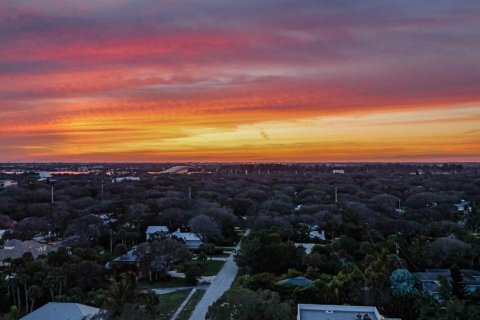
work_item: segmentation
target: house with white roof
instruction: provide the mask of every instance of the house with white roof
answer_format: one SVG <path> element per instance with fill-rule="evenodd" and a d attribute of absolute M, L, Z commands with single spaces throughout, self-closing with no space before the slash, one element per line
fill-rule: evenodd
<path fill-rule="evenodd" d="M 334 305 L 303 304 L 298 304 L 297 315 L 297 320 L 383 320 L 376 307 L 368 306 L 356 306 Z"/>
<path fill-rule="evenodd" d="M 180 232 L 180 230 L 178 230 L 170 234 L 173 236 L 184 241 L 188 249 L 198 249 L 202 243 L 202 241 L 199 236 L 194 233 L 188 232 Z"/>
<path fill-rule="evenodd" d="M 53 302 L 45 304 L 45 305 L 21 318 L 20 320 L 86 320 L 90 319 L 105 312 L 104 310 L 86 305 L 75 303 Z"/>
<path fill-rule="evenodd" d="M 123 176 L 121 177 L 117 177 L 112 180 L 112 183 L 118 183 L 126 181 L 140 181 L 141 179 L 140 177 L 130 176 Z"/>
<path fill-rule="evenodd" d="M 462 200 L 458 203 L 453 205 L 457 208 L 457 211 L 464 214 L 470 213 L 472 212 L 472 208 L 470 202 L 463 199 L 460 199 Z"/>
<path fill-rule="evenodd" d="M 40 181 L 44 181 L 51 180 L 53 177 L 51 173 L 46 171 L 40 171 L 38 172 L 39 178 L 36 180 Z"/>
<path fill-rule="evenodd" d="M 146 241 L 147 241 L 158 236 L 163 236 L 168 234 L 169 232 L 169 230 L 167 226 L 148 226 L 146 232 L 145 231 L 146 237 Z"/>
<path fill-rule="evenodd" d="M 13 180 L 0 180 L 0 188 L 4 188 L 13 187 L 18 185 L 18 182 Z"/>
<path fill-rule="evenodd" d="M 310 239 L 325 241 L 326 239 L 325 235 L 325 231 L 323 230 L 317 231 L 319 230 L 313 230 L 309 232 L 309 235 Z"/>
<path fill-rule="evenodd" d="M 171 238 L 173 237 L 184 241 L 188 249 L 198 249 L 202 243 L 203 243 L 201 239 L 197 234 L 189 232 L 181 232 L 179 228 L 176 232 L 170 232 L 167 226 L 148 226 L 146 232 L 145 231 L 146 237 L 146 241 L 151 240 L 156 237 L 166 237 Z"/>

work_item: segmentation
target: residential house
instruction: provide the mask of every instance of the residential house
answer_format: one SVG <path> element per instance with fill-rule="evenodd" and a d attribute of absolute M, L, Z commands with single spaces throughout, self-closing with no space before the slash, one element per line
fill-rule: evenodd
<path fill-rule="evenodd" d="M 451 281 L 449 274 L 448 276 L 442 273 L 426 272 L 417 272 L 413 273 L 415 277 L 420 284 L 421 290 L 439 302 L 441 300 L 440 295 L 440 275 L 447 276 L 447 281 Z"/>
<path fill-rule="evenodd" d="M 315 286 L 313 281 L 307 278 L 301 276 L 297 276 L 299 277 L 289 278 L 277 282 L 278 285 L 279 284 L 287 286 L 298 286 L 309 287 L 313 287 Z"/>
<path fill-rule="evenodd" d="M 305 253 L 307 254 L 311 254 L 312 251 L 315 246 L 319 244 L 315 243 L 295 243 L 295 245 L 297 248 L 302 247 L 305 249 Z"/>
<path fill-rule="evenodd" d="M 163 236 L 169 238 L 176 238 L 184 241 L 189 249 L 198 249 L 202 243 L 203 243 L 201 239 L 197 234 L 189 232 L 181 232 L 179 228 L 176 232 L 170 232 L 167 226 L 148 226 L 146 232 L 146 239 L 147 241 L 151 239 L 156 235 Z"/>
<path fill-rule="evenodd" d="M 462 200 L 458 203 L 453 205 L 457 208 L 458 213 L 467 214 L 472 212 L 471 202 L 470 204 L 470 202 L 463 199 L 460 199 Z"/>
<path fill-rule="evenodd" d="M 173 236 L 184 241 L 188 249 L 198 249 L 202 243 L 202 241 L 199 236 L 194 233 L 188 232 L 180 232 L 180 230 L 178 230 L 170 234 Z"/>
<path fill-rule="evenodd" d="M 191 168 L 190 166 L 176 166 L 169 168 L 160 172 L 162 174 L 188 174 L 188 173 Z"/>
<path fill-rule="evenodd" d="M 309 235 L 310 239 L 325 241 L 326 239 L 325 235 L 325 231 L 323 230 L 317 231 L 319 230 L 313 230 L 309 232 Z"/>
<path fill-rule="evenodd" d="M 21 318 L 20 320 L 87 320 L 92 318 L 105 312 L 104 310 L 86 305 L 76 303 L 54 302 L 50 302 Z"/>
<path fill-rule="evenodd" d="M 134 270 L 139 278 L 146 278 L 149 273 L 149 265 L 143 261 L 139 256 L 135 254 L 135 248 L 126 253 L 114 259 L 113 261 L 106 264 L 106 269 L 112 269 L 112 266 L 116 270 L 124 271 L 128 269 L 129 270 Z"/>
<path fill-rule="evenodd" d="M 418 272 L 414 273 L 415 277 L 420 284 L 423 291 L 427 294 L 431 296 L 438 301 L 442 300 L 441 299 L 440 294 L 441 283 L 440 285 L 440 277 L 443 276 L 450 282 L 452 281 L 451 274 L 449 269 L 426 269 L 426 272 Z M 460 272 L 462 276 L 465 287 L 465 291 L 472 293 L 476 292 L 480 292 L 480 271 L 476 270 L 465 269 L 461 269 Z"/>
<path fill-rule="evenodd" d="M 169 230 L 167 226 L 148 226 L 146 232 L 145 231 L 147 241 L 153 238 L 158 237 L 166 236 L 169 232 Z"/>
<path fill-rule="evenodd" d="M 51 180 L 53 177 L 51 173 L 46 171 L 40 171 L 38 172 L 39 178 L 36 180 L 40 181 L 44 181 Z"/>
<path fill-rule="evenodd" d="M 140 177 L 130 176 L 124 176 L 120 177 L 117 177 L 112 180 L 112 183 L 118 183 L 126 181 L 139 181 L 141 180 Z"/>
<path fill-rule="evenodd" d="M 96 216 L 101 219 L 102 219 L 103 223 L 103 225 L 112 225 L 116 224 L 118 220 L 115 218 L 113 218 L 114 214 L 112 213 L 103 213 L 102 214 L 98 214 L 94 215 Z"/>
<path fill-rule="evenodd" d="M 383 320 L 376 307 L 368 306 L 356 306 L 334 305 L 303 304 L 298 304 L 297 315 L 297 320 Z"/>
<path fill-rule="evenodd" d="M 0 187 L 1 189 L 9 187 L 13 187 L 18 185 L 18 182 L 13 180 L 0 180 Z"/>
<path fill-rule="evenodd" d="M 317 240 L 325 241 L 326 239 L 324 230 L 320 230 L 319 226 L 317 225 L 311 224 L 313 225 L 301 223 L 298 225 L 301 225 L 308 228 L 309 230 L 309 234 L 308 235 L 310 239 Z"/>
<path fill-rule="evenodd" d="M 13 259 L 22 257 L 24 253 L 30 252 L 35 259 L 40 255 L 45 254 L 49 252 L 58 250 L 61 245 L 60 243 L 44 244 L 38 242 L 33 240 L 27 241 L 23 241 L 15 239 L 5 241 L 3 248 L 0 249 L 0 263 L 4 263 L 5 260 L 9 259 Z"/>

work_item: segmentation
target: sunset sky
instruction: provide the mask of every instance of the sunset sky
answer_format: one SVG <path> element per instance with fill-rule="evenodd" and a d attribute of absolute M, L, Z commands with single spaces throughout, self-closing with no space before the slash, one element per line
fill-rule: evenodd
<path fill-rule="evenodd" d="M 237 0 L 0 0 L 0 161 L 146 161 L 480 161 L 480 0 L 351 1 Z"/>

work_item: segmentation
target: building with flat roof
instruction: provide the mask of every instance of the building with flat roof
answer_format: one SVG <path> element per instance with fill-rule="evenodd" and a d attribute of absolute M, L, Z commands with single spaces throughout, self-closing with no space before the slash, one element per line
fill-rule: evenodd
<path fill-rule="evenodd" d="M 303 304 L 298 304 L 297 320 L 383 320 L 376 307 L 368 306 L 356 306 L 334 305 Z"/>

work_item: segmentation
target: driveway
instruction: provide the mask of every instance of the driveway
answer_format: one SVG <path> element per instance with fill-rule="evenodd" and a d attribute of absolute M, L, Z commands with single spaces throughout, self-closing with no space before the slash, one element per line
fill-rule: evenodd
<path fill-rule="evenodd" d="M 198 289 L 206 290 L 208 287 L 208 285 L 200 285 L 196 286 L 192 286 L 178 287 L 165 288 L 161 288 L 149 289 L 152 291 L 156 294 L 159 295 L 167 294 L 179 291 L 187 290 Z"/>
<path fill-rule="evenodd" d="M 232 253 L 227 259 L 224 265 L 213 281 L 208 288 L 202 298 L 197 305 L 191 315 L 190 320 L 201 320 L 205 319 L 209 307 L 227 291 L 231 286 L 236 276 L 238 271 L 238 267 L 233 258 L 234 253 Z M 239 249 L 241 244 L 241 240 L 237 246 L 235 251 Z M 248 235 L 249 231 L 248 229 L 245 235 Z"/>

